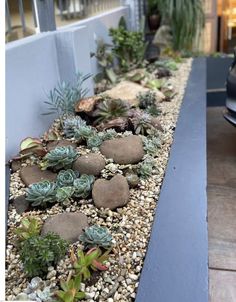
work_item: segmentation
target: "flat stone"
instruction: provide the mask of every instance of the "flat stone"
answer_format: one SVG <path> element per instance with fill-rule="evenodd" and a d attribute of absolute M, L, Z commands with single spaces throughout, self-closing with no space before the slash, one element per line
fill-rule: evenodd
<path fill-rule="evenodd" d="M 105 161 L 103 157 L 99 154 L 93 153 L 92 153 L 85 155 L 81 156 L 74 162 L 73 166 L 73 170 L 78 171 L 79 171 L 80 175 L 83 174 L 98 176 L 104 168 L 105 166 Z"/>
<path fill-rule="evenodd" d="M 139 162 L 142 158 L 144 155 L 143 145 L 142 140 L 139 136 L 135 135 L 130 135 L 130 136 L 122 138 L 117 138 L 110 140 L 104 141 L 100 147 L 100 150 L 103 155 L 107 158 L 111 158 L 113 159 L 115 163 L 122 164 L 135 164 Z"/>
<path fill-rule="evenodd" d="M 28 186 L 34 183 L 36 183 L 45 180 L 54 181 L 56 178 L 57 174 L 52 172 L 48 170 L 41 170 L 37 165 L 33 165 L 33 166 L 22 167 L 20 170 L 20 176 L 25 185 Z"/>
<path fill-rule="evenodd" d="M 58 214 L 52 217 L 47 218 L 42 228 L 42 235 L 44 235 L 50 232 L 56 233 L 57 234 L 62 238 L 70 242 L 71 243 L 78 241 L 78 237 L 83 234 L 83 229 L 84 229 L 89 226 L 88 225 L 87 217 L 85 214 L 81 213 L 61 213 L 63 214 Z"/>
<path fill-rule="evenodd" d="M 115 175 L 111 180 L 99 179 L 95 181 L 92 192 L 92 196 L 96 207 L 99 208 L 103 207 L 104 208 L 108 208 L 111 210 L 113 210 L 119 207 L 126 205 L 129 199 L 129 187 L 127 181 L 125 177 L 121 175 Z"/>
<path fill-rule="evenodd" d="M 57 147 L 72 146 L 74 148 L 78 147 L 77 146 L 77 144 L 68 140 L 57 140 L 55 141 L 54 141 L 47 143 L 47 150 L 50 151 L 56 148 Z"/>
<path fill-rule="evenodd" d="M 149 89 L 142 86 L 133 82 L 129 81 L 123 81 L 121 82 L 111 89 L 104 92 L 103 94 L 108 96 L 114 99 L 120 99 L 125 100 L 132 106 L 138 106 L 139 102 L 138 98 L 137 100 L 137 95 L 140 93 L 147 92 Z"/>
<path fill-rule="evenodd" d="M 26 199 L 24 195 L 17 197 L 13 200 L 13 204 L 15 208 L 17 213 L 20 214 L 21 214 L 27 210 L 29 209 L 29 201 L 27 200 Z"/>
<path fill-rule="evenodd" d="M 88 97 L 81 100 L 75 104 L 75 112 L 83 112 L 87 113 L 92 112 L 96 104 L 101 98 L 101 96 L 91 96 L 93 97 Z"/>

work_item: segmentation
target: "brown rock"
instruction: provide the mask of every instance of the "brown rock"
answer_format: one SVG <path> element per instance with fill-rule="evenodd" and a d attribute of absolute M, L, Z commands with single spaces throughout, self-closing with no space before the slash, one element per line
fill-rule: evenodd
<path fill-rule="evenodd" d="M 145 92 L 149 90 L 148 88 L 145 88 L 138 84 L 128 81 L 123 81 L 111 89 L 104 92 L 103 94 L 115 99 L 119 99 L 125 100 L 132 106 L 138 106 L 139 102 L 137 98 L 137 96 L 140 92 L 141 93 Z"/>
<path fill-rule="evenodd" d="M 15 208 L 17 213 L 20 214 L 21 214 L 27 210 L 28 208 L 29 210 L 29 201 L 27 200 L 26 199 L 24 195 L 16 197 L 13 201 L 13 204 Z"/>
<path fill-rule="evenodd" d="M 11 161 L 11 165 L 10 166 L 13 172 L 14 172 L 18 171 L 21 167 L 21 160 L 18 160 L 14 159 Z"/>
<path fill-rule="evenodd" d="M 48 170 L 41 170 L 38 166 L 34 165 L 32 166 L 22 167 L 20 171 L 20 176 L 22 180 L 25 184 L 27 186 L 31 185 L 31 184 L 45 180 L 54 181 L 56 178 L 57 174 L 52 172 Z"/>
<path fill-rule="evenodd" d="M 54 141 L 47 143 L 47 147 L 46 145 L 48 152 L 49 152 L 57 147 L 72 146 L 74 148 L 78 147 L 77 146 L 77 144 L 68 140 L 58 140 Z"/>
<path fill-rule="evenodd" d="M 95 181 L 92 192 L 92 196 L 96 207 L 101 208 L 101 207 L 106 208 L 113 210 L 119 207 L 126 205 L 129 199 L 129 187 L 127 181 L 125 177 L 121 175 L 116 175 L 110 180 L 99 179 Z"/>
<path fill-rule="evenodd" d="M 104 168 L 105 166 L 105 162 L 104 158 L 100 155 L 95 153 L 91 153 L 86 155 L 81 156 L 74 162 L 73 166 L 73 170 L 78 171 L 79 171 L 80 174 L 84 174 L 98 176 Z"/>
<path fill-rule="evenodd" d="M 111 158 L 113 159 L 115 163 L 122 164 L 135 164 L 139 162 L 142 158 L 144 155 L 143 145 L 142 140 L 139 136 L 135 135 L 130 135 L 130 136 L 122 138 L 117 138 L 110 140 L 104 141 L 100 147 L 100 150 L 103 155 L 107 158 Z"/>
<path fill-rule="evenodd" d="M 56 233 L 57 234 L 62 238 L 70 242 L 71 243 L 78 241 L 78 237 L 83 234 L 83 228 L 84 230 L 88 226 L 87 217 L 85 214 L 81 213 L 61 213 L 63 214 L 58 214 L 52 217 L 47 218 L 42 228 L 42 235 L 44 235 L 50 232 Z"/>
<path fill-rule="evenodd" d="M 75 111 L 78 112 L 83 112 L 87 113 L 92 112 L 96 104 L 101 98 L 101 96 L 93 96 L 91 97 L 85 98 L 81 100 L 75 104 Z"/>
<path fill-rule="evenodd" d="M 128 121 L 127 117 L 120 117 L 103 123 L 100 123 L 96 128 L 100 131 L 101 131 L 113 128 L 114 129 L 119 132 L 120 131 L 124 132 L 127 128 L 128 130 Z"/>
<path fill-rule="evenodd" d="M 154 117 L 154 118 L 151 119 L 151 124 L 154 128 L 155 126 L 155 129 L 162 131 L 163 131 L 163 129 L 160 123 L 159 118 Z"/>

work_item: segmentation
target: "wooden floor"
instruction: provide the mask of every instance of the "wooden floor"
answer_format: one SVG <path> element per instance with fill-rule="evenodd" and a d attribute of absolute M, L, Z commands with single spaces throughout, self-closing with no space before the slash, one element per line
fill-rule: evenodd
<path fill-rule="evenodd" d="M 236 128 L 225 121 L 222 115 L 223 107 L 212 107 L 208 108 L 207 125 L 207 146 L 208 168 L 208 219 L 209 253 L 209 302 L 236 302 Z"/>

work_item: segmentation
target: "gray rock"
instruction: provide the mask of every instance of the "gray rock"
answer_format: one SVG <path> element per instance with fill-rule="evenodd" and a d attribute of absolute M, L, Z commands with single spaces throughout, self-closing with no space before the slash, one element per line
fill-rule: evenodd
<path fill-rule="evenodd" d="M 42 170 L 36 165 L 32 165 L 34 166 L 29 166 L 21 168 L 20 172 L 20 176 L 22 180 L 25 184 L 27 186 L 31 185 L 31 184 L 45 180 L 54 181 L 56 178 L 57 174 L 52 172 L 48 170 Z"/>
<path fill-rule="evenodd" d="M 26 211 L 29 207 L 29 201 L 25 199 L 25 196 L 23 195 L 18 197 L 17 197 L 13 200 L 13 204 L 16 209 L 16 212 L 19 214 L 21 214 Z"/>
<path fill-rule="evenodd" d="M 99 179 L 95 181 L 92 192 L 92 196 L 96 207 L 101 208 L 101 207 L 106 208 L 108 208 L 112 210 L 116 209 L 116 208 L 124 206 L 128 202 L 129 198 L 129 187 L 127 181 L 125 177 L 121 175 L 116 175 L 110 180 Z"/>
<path fill-rule="evenodd" d="M 84 174 L 98 176 L 104 168 L 105 166 L 105 161 L 103 157 L 101 155 L 93 153 L 92 153 L 85 155 L 81 156 L 74 162 L 73 166 L 73 170 L 78 171 L 79 171 L 80 174 Z"/>
<path fill-rule="evenodd" d="M 21 166 L 21 160 L 12 160 L 11 164 L 11 168 L 13 172 L 15 172 L 19 170 L 20 170 Z"/>
<path fill-rule="evenodd" d="M 144 155 L 143 145 L 142 140 L 139 136 L 135 135 L 130 135 L 130 136 L 122 138 L 117 138 L 110 140 L 104 141 L 101 146 L 100 149 L 101 153 L 107 158 L 111 158 L 113 159 L 115 163 L 122 164 L 135 164 L 139 162 L 142 158 Z"/>
<path fill-rule="evenodd" d="M 133 173 L 127 173 L 125 176 L 128 183 L 131 188 L 137 187 L 137 184 L 138 186 L 140 180 L 139 179 L 138 175 Z"/>
<path fill-rule="evenodd" d="M 78 241 L 78 237 L 83 234 L 83 229 L 84 229 L 89 226 L 88 225 L 87 217 L 85 214 L 81 213 L 61 213 L 63 214 L 58 214 L 52 217 L 47 218 L 42 228 L 42 235 L 44 235 L 50 232 L 53 232 L 57 234 L 62 238 L 70 242 L 71 243 Z"/>
<path fill-rule="evenodd" d="M 53 141 L 46 144 L 48 145 L 46 147 L 48 151 L 50 151 L 56 148 L 57 147 L 72 146 L 74 148 L 78 147 L 77 146 L 77 144 L 68 140 L 55 140 L 57 141 Z"/>

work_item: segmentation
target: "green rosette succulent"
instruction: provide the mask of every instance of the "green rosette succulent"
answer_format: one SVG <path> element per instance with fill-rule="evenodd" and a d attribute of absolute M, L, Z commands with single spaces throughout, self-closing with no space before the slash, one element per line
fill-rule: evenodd
<path fill-rule="evenodd" d="M 64 120 L 63 127 L 63 131 L 65 135 L 67 138 L 71 138 L 74 137 L 76 131 L 81 127 L 86 126 L 86 122 L 78 116 L 72 116 L 74 117 L 69 117 Z"/>
<path fill-rule="evenodd" d="M 55 203 L 56 201 L 56 184 L 52 182 L 46 180 L 30 185 L 28 189 L 26 189 L 26 199 L 30 202 L 32 206 L 38 206 L 45 207 L 50 203 Z"/>
<path fill-rule="evenodd" d="M 79 178 L 74 181 L 74 190 L 75 188 L 74 195 L 75 197 L 86 198 L 88 197 L 92 189 L 92 186 L 95 180 L 94 176 L 92 175 L 86 175 L 84 174 Z"/>
<path fill-rule="evenodd" d="M 79 140 L 84 139 L 82 140 L 89 138 L 92 134 L 93 136 L 94 130 L 91 126 L 89 126 L 83 125 L 85 126 L 81 126 L 80 128 L 75 131 L 75 135 L 74 136 L 76 140 Z"/>
<path fill-rule="evenodd" d="M 105 248 L 106 249 L 110 248 L 112 245 L 112 236 L 108 231 L 106 228 L 96 225 L 94 225 L 85 229 L 83 234 L 78 238 L 85 244 L 86 248 L 91 248 L 96 246 Z"/>
<path fill-rule="evenodd" d="M 97 148 L 100 147 L 101 143 L 102 145 L 103 139 L 97 134 L 95 134 L 91 136 L 87 139 L 87 147 L 91 149 L 93 148 Z"/>
<path fill-rule="evenodd" d="M 44 162 L 41 164 L 41 168 L 44 170 L 48 168 L 51 168 L 56 171 L 63 169 L 70 169 L 73 163 L 77 158 L 78 156 L 78 152 L 71 146 L 64 146 L 60 147 L 57 147 L 46 154 L 44 158 Z"/>
<path fill-rule="evenodd" d="M 63 188 L 58 188 L 56 193 L 56 197 L 57 201 L 65 205 L 68 205 L 70 203 L 70 199 L 72 196 L 74 192 L 74 188 L 72 187 L 61 187 Z"/>
<path fill-rule="evenodd" d="M 57 176 L 57 178 L 56 182 L 58 187 L 73 187 L 74 180 L 79 176 L 78 173 L 77 173 L 71 169 L 67 169 L 69 170 L 61 170 Z"/>

